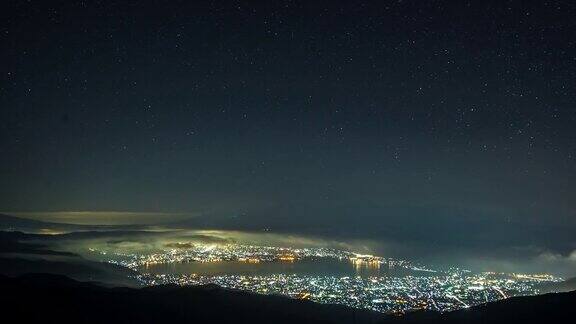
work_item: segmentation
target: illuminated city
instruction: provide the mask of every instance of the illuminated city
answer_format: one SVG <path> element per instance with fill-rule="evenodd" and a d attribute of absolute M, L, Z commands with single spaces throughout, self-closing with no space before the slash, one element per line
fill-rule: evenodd
<path fill-rule="evenodd" d="M 159 252 L 139 254 L 135 253 L 106 253 L 93 249 L 89 251 L 107 261 L 138 271 L 137 279 L 144 285 L 176 284 L 181 285 L 199 285 L 214 284 L 227 288 L 245 290 L 262 294 L 278 294 L 300 299 L 308 299 L 316 302 L 341 304 L 357 308 L 364 308 L 386 313 L 403 313 L 420 310 L 430 310 L 445 312 L 473 306 L 514 296 L 539 294 L 538 285 L 544 282 L 558 282 L 560 278 L 544 274 L 537 275 L 487 272 L 477 273 L 458 268 L 436 269 L 406 261 L 327 248 L 297 248 L 243 245 L 239 244 L 182 244 L 172 245 L 180 247 Z M 257 274 L 231 273 L 210 274 L 177 272 L 156 267 L 169 265 L 176 266 L 183 264 L 215 264 L 221 268 L 240 263 L 255 268 L 268 264 L 288 263 L 293 266 L 303 262 L 324 263 L 326 267 L 347 265 L 351 270 L 351 275 L 312 274 L 299 272 L 295 273 L 275 273 L 269 270 Z"/>

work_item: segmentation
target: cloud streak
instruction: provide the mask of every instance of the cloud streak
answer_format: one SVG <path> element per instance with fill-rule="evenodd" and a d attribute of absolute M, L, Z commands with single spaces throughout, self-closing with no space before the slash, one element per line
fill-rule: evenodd
<path fill-rule="evenodd" d="M 2 213 L 24 218 L 48 222 L 83 225 L 118 225 L 141 224 L 160 224 L 174 222 L 196 217 L 201 214 L 192 212 L 186 213 L 154 212 L 124 211 L 44 211 L 22 212 L 15 212 L 11 211 Z"/>

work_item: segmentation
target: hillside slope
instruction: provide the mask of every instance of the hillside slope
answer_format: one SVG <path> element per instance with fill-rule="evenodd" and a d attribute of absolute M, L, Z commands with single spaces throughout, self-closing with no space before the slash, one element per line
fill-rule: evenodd
<path fill-rule="evenodd" d="M 385 318 L 382 314 L 364 310 L 359 310 L 337 305 L 327 305 L 277 296 L 268 296 L 224 289 L 213 285 L 196 287 L 161 286 L 140 289 L 122 288 L 107 288 L 92 284 L 78 282 L 62 276 L 41 274 L 34 274 L 16 278 L 0 277 L 0 303 L 9 315 L 20 322 L 73 322 L 94 323 L 127 322 L 150 323 L 176 322 L 211 323 L 376 323 Z"/>
<path fill-rule="evenodd" d="M 565 322 L 575 317 L 576 292 L 513 298 L 476 307 L 444 314 L 429 312 L 398 317 L 387 316 L 379 313 L 336 305 L 326 305 L 278 296 L 264 295 L 225 289 L 213 285 L 194 287 L 161 286 L 138 289 L 126 288 L 106 288 L 95 284 L 78 282 L 62 276 L 42 274 L 35 274 L 12 278 L 0 276 L 0 302 L 6 314 L 22 321 L 103 323 L 118 322 L 156 323 L 163 322 L 226 323 L 389 323 L 397 324 L 474 323 L 555 323 Z"/>

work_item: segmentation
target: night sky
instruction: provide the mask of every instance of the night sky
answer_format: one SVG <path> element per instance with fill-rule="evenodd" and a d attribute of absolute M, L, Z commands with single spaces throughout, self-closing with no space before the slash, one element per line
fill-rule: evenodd
<path fill-rule="evenodd" d="M 25 212 L 100 211 L 159 213 L 158 222 L 172 214 L 189 214 L 200 227 L 303 233 L 349 239 L 375 239 L 427 253 L 463 251 L 483 255 L 528 255 L 576 262 L 576 150 L 576 2 L 570 1 L 313 1 L 2 1 L 0 8 L 0 210 Z"/>

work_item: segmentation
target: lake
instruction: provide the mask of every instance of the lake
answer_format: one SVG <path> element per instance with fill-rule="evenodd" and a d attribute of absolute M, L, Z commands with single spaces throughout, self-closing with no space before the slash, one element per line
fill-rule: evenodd
<path fill-rule="evenodd" d="M 431 275 L 430 273 L 417 271 L 399 267 L 390 267 L 386 265 L 375 266 L 373 265 L 356 265 L 346 260 L 342 261 L 331 259 L 317 259 L 315 260 L 300 260 L 292 262 L 283 262 L 279 261 L 271 262 L 250 263 L 233 261 L 209 262 L 204 263 L 200 262 L 192 262 L 161 264 L 142 266 L 139 270 L 142 272 L 154 274 L 188 274 L 211 275 L 258 275 L 281 274 L 318 275 L 349 276 L 360 276 L 364 277 L 377 276 L 404 276 L 413 275 L 424 276 Z"/>

